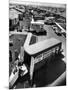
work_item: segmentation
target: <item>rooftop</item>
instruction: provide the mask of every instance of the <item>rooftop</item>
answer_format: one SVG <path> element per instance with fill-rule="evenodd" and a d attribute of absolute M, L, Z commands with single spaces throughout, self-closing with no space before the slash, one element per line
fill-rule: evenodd
<path fill-rule="evenodd" d="M 24 47 L 25 50 L 28 54 L 33 55 L 46 49 L 50 47 L 59 43 L 60 43 L 60 41 L 54 38 L 52 38 L 42 41 L 36 43 L 31 45 L 29 45 L 32 35 L 30 32 L 27 37 L 25 42 Z"/>

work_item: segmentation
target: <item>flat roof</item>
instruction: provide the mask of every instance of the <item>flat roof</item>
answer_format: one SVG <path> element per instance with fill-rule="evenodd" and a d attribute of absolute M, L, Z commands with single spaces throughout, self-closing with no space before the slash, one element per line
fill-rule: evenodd
<path fill-rule="evenodd" d="M 24 31 L 22 32 L 17 32 L 11 31 L 10 33 L 9 31 L 9 36 L 17 34 L 20 35 L 27 35 L 29 33 Z"/>
<path fill-rule="evenodd" d="M 31 24 L 36 24 L 41 25 L 39 24 L 43 24 L 45 23 L 40 20 L 36 21 L 31 21 Z"/>
<path fill-rule="evenodd" d="M 43 24 L 41 25 L 45 24 L 42 22 L 36 21 L 38 22 L 31 22 L 31 24 L 35 24 L 39 25 Z"/>
<path fill-rule="evenodd" d="M 22 14 L 20 12 L 14 9 L 10 9 L 9 12 L 9 18 L 12 19 L 18 18 L 18 14 Z"/>
<path fill-rule="evenodd" d="M 29 45 L 32 35 L 32 34 L 29 33 L 27 36 L 24 46 L 25 51 L 29 54 L 32 55 L 33 55 L 42 51 L 46 49 L 51 47 L 52 46 L 56 45 L 56 44 L 60 43 L 60 41 L 54 38 L 49 38 L 51 39 L 44 40 L 31 45 Z"/>

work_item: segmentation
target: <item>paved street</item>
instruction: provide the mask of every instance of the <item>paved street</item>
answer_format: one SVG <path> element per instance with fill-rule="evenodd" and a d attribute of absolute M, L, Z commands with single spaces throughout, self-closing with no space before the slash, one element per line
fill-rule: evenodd
<path fill-rule="evenodd" d="M 47 31 L 47 35 L 39 36 L 38 37 L 38 41 L 43 41 L 41 40 L 52 38 L 53 37 L 61 41 L 62 43 L 63 53 L 65 57 L 66 53 L 66 38 L 63 36 L 58 36 L 54 31 L 52 28 L 52 26 L 48 25 L 44 25 L 44 29 Z"/>

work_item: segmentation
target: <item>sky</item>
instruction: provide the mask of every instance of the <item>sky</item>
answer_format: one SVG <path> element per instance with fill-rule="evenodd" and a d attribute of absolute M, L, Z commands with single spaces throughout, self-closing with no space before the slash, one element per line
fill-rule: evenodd
<path fill-rule="evenodd" d="M 45 6 L 56 7 L 61 7 L 65 8 L 67 6 L 65 4 L 55 3 L 51 2 L 53 3 L 49 3 L 45 2 L 47 0 L 36 0 L 38 1 L 34 0 L 27 0 L 29 1 L 25 0 L 9 0 L 9 3 L 16 3 L 20 4 L 33 5 L 39 5 L 43 6 L 41 5 Z"/>

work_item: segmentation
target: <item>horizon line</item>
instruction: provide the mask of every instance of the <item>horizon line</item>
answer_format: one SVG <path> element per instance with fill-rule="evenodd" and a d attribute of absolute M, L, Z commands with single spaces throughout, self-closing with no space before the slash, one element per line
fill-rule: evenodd
<path fill-rule="evenodd" d="M 66 4 L 61 4 L 63 3 L 59 4 L 61 3 L 52 3 L 42 2 L 30 1 L 17 0 L 9 0 L 9 4 L 20 4 L 25 5 L 23 4 L 28 5 L 41 6 L 53 7 L 62 8 L 66 8 Z"/>

